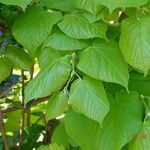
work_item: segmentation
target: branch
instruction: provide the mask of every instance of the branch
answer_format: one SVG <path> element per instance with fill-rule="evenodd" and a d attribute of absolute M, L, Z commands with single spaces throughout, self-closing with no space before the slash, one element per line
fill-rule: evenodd
<path fill-rule="evenodd" d="M 39 104 L 40 103 L 42 103 L 48 101 L 50 99 L 51 95 L 49 96 L 48 96 L 41 98 L 36 99 L 38 100 L 33 100 L 33 101 L 30 106 L 29 108 L 30 108 Z"/>
<path fill-rule="evenodd" d="M 45 97 L 36 99 L 33 99 L 31 105 L 26 108 L 25 109 L 23 105 L 13 106 L 3 109 L 0 110 L 0 130 L 2 134 L 4 142 L 5 148 L 5 150 L 9 150 L 8 142 L 7 139 L 6 132 L 4 126 L 3 118 L 3 114 L 10 112 L 16 111 L 19 110 L 23 110 L 27 111 L 32 107 L 44 102 L 48 101 L 49 100 L 51 96 L 49 96 Z"/>
<path fill-rule="evenodd" d="M 30 109 L 30 108 L 39 104 L 45 102 L 49 100 L 51 96 L 47 96 L 47 97 L 40 98 L 32 100 L 33 102 L 30 104 L 31 105 L 24 109 L 26 110 Z M 17 111 L 18 110 L 22 110 L 23 108 L 23 106 L 21 105 L 17 105 L 19 106 L 11 106 L 7 108 L 3 109 L 0 110 L 1 113 L 4 114 L 10 112 Z"/>
<path fill-rule="evenodd" d="M 15 111 L 23 109 L 22 108 L 22 106 L 20 105 L 16 106 L 11 106 L 0 110 L 1 113 L 4 114 L 6 113 Z"/>

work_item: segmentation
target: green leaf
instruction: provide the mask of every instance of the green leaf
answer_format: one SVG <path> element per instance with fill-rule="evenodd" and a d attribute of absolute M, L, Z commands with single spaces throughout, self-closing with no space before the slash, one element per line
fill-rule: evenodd
<path fill-rule="evenodd" d="M 78 40 L 71 38 L 65 34 L 60 31 L 56 31 L 52 34 L 50 35 L 52 36 L 49 36 L 44 45 L 45 46 L 53 48 L 59 50 L 80 50 L 85 48 L 89 45 L 89 41 L 83 40 Z"/>
<path fill-rule="evenodd" d="M 129 93 L 131 94 L 122 93 L 124 92 L 120 93 L 119 93 L 114 100 L 111 100 L 111 106 L 109 114 L 108 114 L 103 123 L 103 127 L 100 131 L 99 136 L 99 138 L 97 142 L 99 143 L 99 147 L 102 147 L 103 149 L 104 150 L 119 150 L 129 142 L 132 140 L 134 134 L 136 134 L 139 132 L 142 122 L 142 104 L 137 93 L 133 92 Z"/>
<path fill-rule="evenodd" d="M 40 3 L 45 6 L 49 6 L 47 7 L 60 10 L 67 12 L 65 11 L 72 11 L 74 8 L 74 4 L 72 0 L 60 0 L 62 1 L 58 0 L 41 0 Z"/>
<path fill-rule="evenodd" d="M 55 144 L 51 144 L 44 146 L 44 145 L 39 147 L 38 150 L 65 150 L 63 146 L 62 145 L 60 146 L 54 143 Z"/>
<path fill-rule="evenodd" d="M 75 5 L 77 9 L 82 9 L 88 11 L 93 14 L 97 14 L 100 10 L 102 6 L 100 4 L 99 0 L 73 0 Z"/>
<path fill-rule="evenodd" d="M 137 92 L 142 95 L 146 96 L 150 96 L 150 89 L 149 91 L 150 87 L 150 75 L 148 75 L 145 77 L 142 75 L 144 74 L 138 73 L 134 71 L 135 72 L 131 72 L 130 75 L 129 86 L 129 90 L 132 90 Z"/>
<path fill-rule="evenodd" d="M 64 113 L 68 106 L 68 99 L 67 95 L 62 92 L 58 92 L 60 93 L 56 93 L 49 99 L 46 110 L 46 116 L 45 116 L 47 121 L 55 118 L 59 116 Z"/>
<path fill-rule="evenodd" d="M 100 2 L 103 6 L 104 5 L 109 8 L 110 12 L 116 8 L 123 7 L 123 8 L 128 7 L 138 7 L 147 3 L 149 1 L 147 0 L 135 0 L 137 1 L 133 0 L 118 0 L 114 1 L 110 0 L 100 0 L 99 4 Z"/>
<path fill-rule="evenodd" d="M 6 49 L 5 56 L 5 57 L 9 59 L 13 66 L 17 68 L 22 69 L 30 70 L 33 63 L 34 62 L 30 55 L 23 49 L 19 48 L 9 47 Z"/>
<path fill-rule="evenodd" d="M 70 15 L 65 15 L 63 20 L 59 23 L 58 24 L 59 28 L 66 34 L 72 38 L 79 39 L 88 39 L 98 37 L 102 38 L 106 38 L 106 35 L 107 25 L 103 22 L 89 23 L 87 20 L 76 15 L 72 15 L 74 14 Z"/>
<path fill-rule="evenodd" d="M 98 14 L 91 14 L 90 12 L 83 10 L 77 10 L 73 12 L 72 13 L 72 14 L 85 19 L 89 22 L 92 23 L 96 22 L 102 19 L 102 16 L 100 11 Z"/>
<path fill-rule="evenodd" d="M 150 149 L 150 121 L 146 121 L 148 122 L 144 122 L 142 126 L 141 131 L 137 134 L 133 135 L 134 139 L 133 140 L 129 145 L 129 150 L 146 150 Z"/>
<path fill-rule="evenodd" d="M 72 84 L 70 93 L 69 102 L 74 110 L 75 111 L 79 113 L 81 113 L 90 118 L 98 122 L 102 125 L 102 122 L 109 110 L 109 102 L 108 102 L 104 88 L 101 82 L 91 78 L 87 77 L 86 78 L 77 80 Z"/>
<path fill-rule="evenodd" d="M 102 19 L 101 13 L 99 13 L 95 15 L 92 14 L 86 11 L 81 11 L 83 17 L 87 19 L 90 23 L 93 23 Z"/>
<path fill-rule="evenodd" d="M 150 37 L 149 39 L 150 31 L 149 25 L 150 23 L 150 16 L 142 16 L 144 17 L 137 18 L 133 18 L 127 19 L 122 22 L 121 29 L 120 45 L 123 55 L 125 59 L 130 65 L 143 71 L 145 76 L 150 68 Z"/>
<path fill-rule="evenodd" d="M 102 80 L 108 82 L 112 82 L 120 84 L 128 88 L 128 81 L 129 79 L 128 68 L 120 52 L 119 46 L 114 42 L 112 41 L 108 42 L 104 41 L 100 41 L 98 40 L 91 46 L 86 49 L 82 52 L 81 52 L 79 60 L 78 69 L 92 77 L 96 79 Z"/>
<path fill-rule="evenodd" d="M 69 142 L 68 135 L 66 134 L 64 122 L 61 122 L 56 128 L 54 131 L 53 135 L 52 136 L 52 140 L 51 138 L 52 143 L 56 143 L 60 145 L 62 145 L 66 148 L 64 149 L 69 149 Z"/>
<path fill-rule="evenodd" d="M 16 5 L 20 7 L 24 10 L 25 10 L 27 6 L 31 1 L 32 0 L 0 0 L 0 3 L 3 3 L 7 5 Z"/>
<path fill-rule="evenodd" d="M 43 47 L 39 53 L 38 51 L 38 58 L 37 56 L 38 60 L 38 61 L 40 68 L 44 68 L 44 67 L 49 65 L 53 63 L 55 60 L 60 58 L 61 57 L 62 57 L 61 53 L 59 51 L 55 50 L 52 49 L 48 47 L 44 47 L 44 49 Z"/>
<path fill-rule="evenodd" d="M 42 8 L 38 7 L 33 7 L 29 9 L 25 13 L 19 16 L 16 20 L 12 29 L 12 32 L 17 41 L 25 47 L 30 53 L 34 54 L 36 50 L 46 39 L 50 34 L 51 32 L 52 26 L 62 19 L 62 17 L 61 13 L 57 12 L 47 11 L 49 10 L 45 11 Z"/>
<path fill-rule="evenodd" d="M 7 77 L 11 74 L 12 66 L 10 62 L 7 58 L 0 57 L 0 82 L 7 78 Z"/>
<path fill-rule="evenodd" d="M 133 92 L 129 94 L 125 93 L 119 93 L 115 99 L 111 98 L 110 103 L 111 101 L 111 107 L 110 111 L 104 120 L 102 128 L 100 128 L 99 124 L 91 120 L 83 115 L 75 113 L 75 112 L 69 109 L 66 114 L 65 119 L 65 126 L 67 134 L 83 149 L 86 150 L 92 150 L 90 149 L 99 150 L 119 150 L 125 145 L 132 140 L 133 136 L 134 135 L 138 133 L 141 127 L 142 121 L 142 104 L 137 93 Z"/>
<path fill-rule="evenodd" d="M 95 138 L 100 127 L 98 123 L 92 120 L 91 120 L 83 115 L 76 113 L 71 109 L 70 109 L 66 112 L 65 119 L 65 128 L 67 133 L 73 140 L 73 141 L 81 147 L 81 149 L 86 150 L 100 150 L 100 147 L 97 147 L 96 142 L 97 139 Z"/>
<path fill-rule="evenodd" d="M 70 75 L 71 67 L 70 60 L 70 56 L 68 55 L 59 59 L 58 59 L 52 63 L 48 68 L 48 66 L 40 71 L 38 75 L 33 79 L 29 82 L 25 89 L 25 99 L 26 103 L 31 100 L 41 97 L 44 97 L 50 95 L 54 92 L 59 90 L 63 87 Z"/>

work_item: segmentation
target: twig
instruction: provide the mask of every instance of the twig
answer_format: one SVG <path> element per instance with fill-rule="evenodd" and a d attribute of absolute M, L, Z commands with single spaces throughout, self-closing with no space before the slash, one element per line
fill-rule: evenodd
<path fill-rule="evenodd" d="M 21 71 L 22 83 L 21 81 L 22 85 L 22 92 L 21 90 L 22 98 L 22 111 L 21 124 L 20 134 L 19 145 L 20 150 L 21 150 L 22 144 L 23 146 L 24 134 L 25 120 L 25 114 L 24 105 L 25 101 L 23 100 L 25 100 L 24 96 L 25 98 L 24 93 L 25 84 L 24 77 L 24 72 L 22 69 Z"/>
<path fill-rule="evenodd" d="M 8 140 L 7 139 L 6 132 L 4 126 L 3 115 L 0 110 L 0 130 L 2 134 L 4 144 L 5 148 L 5 150 L 9 150 Z"/>

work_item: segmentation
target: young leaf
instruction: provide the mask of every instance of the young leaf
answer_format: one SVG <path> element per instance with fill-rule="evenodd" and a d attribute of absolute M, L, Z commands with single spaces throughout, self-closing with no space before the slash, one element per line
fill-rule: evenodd
<path fill-rule="evenodd" d="M 30 55 L 23 49 L 19 48 L 9 47 L 7 49 L 6 48 L 5 57 L 9 59 L 13 66 L 17 68 L 22 69 L 30 70 L 33 63 L 34 62 Z"/>
<path fill-rule="evenodd" d="M 127 88 L 128 88 L 128 81 L 129 79 L 128 68 L 120 52 L 119 46 L 114 42 L 112 41 L 108 42 L 104 41 L 99 41 L 99 40 L 96 42 L 91 46 L 86 49 L 82 52 L 81 53 L 79 60 L 78 69 L 92 77 L 96 79 L 102 80 L 108 82 L 112 82 L 120 84 Z"/>
<path fill-rule="evenodd" d="M 0 82 L 4 80 L 6 78 L 11 74 L 12 66 L 10 62 L 7 58 L 0 57 Z"/>
<path fill-rule="evenodd" d="M 135 18 L 130 18 L 123 21 L 121 27 L 121 28 L 120 47 L 122 51 L 122 53 L 126 61 L 131 65 L 143 71 L 145 76 L 150 68 L 150 37 L 149 39 L 150 31 L 149 25 L 150 23 L 150 16 L 141 16 L 143 17 Z"/>
<path fill-rule="evenodd" d="M 72 38 L 79 39 L 88 39 L 98 37 L 102 38 L 106 38 L 106 36 L 107 24 L 103 23 L 105 22 L 92 23 L 92 24 L 87 21 L 87 20 L 76 15 L 72 15 L 74 14 L 70 15 L 65 15 L 63 20 L 59 23 L 58 24 L 59 28 L 66 34 Z"/>
<path fill-rule="evenodd" d="M 30 53 L 34 54 L 36 50 L 46 39 L 50 34 L 51 32 L 52 26 L 62 19 L 62 17 L 61 13 L 57 12 L 44 11 L 42 8 L 38 7 L 33 7 L 29 9 L 25 13 L 19 16 L 16 20 L 12 29 L 12 32 L 17 41 L 23 45 Z"/>
<path fill-rule="evenodd" d="M 102 122 L 109 110 L 109 103 L 107 99 L 106 94 L 104 90 L 104 88 L 101 82 L 91 78 L 87 77 L 86 78 L 77 80 L 72 84 L 70 93 L 69 102 L 74 110 L 75 111 L 79 113 L 81 113 L 90 118 L 98 122 L 102 125 Z"/>
<path fill-rule="evenodd" d="M 32 0 L 0 0 L 0 3 L 3 3 L 7 5 L 16 5 L 20 7 L 21 7 L 24 11 L 27 6 L 31 1 Z"/>
<path fill-rule="evenodd" d="M 37 76 L 29 82 L 25 89 L 25 99 L 26 103 L 31 100 L 34 99 L 41 97 L 44 97 L 50 95 L 54 92 L 60 90 L 64 85 L 69 77 L 71 69 L 70 58 L 70 56 L 66 55 L 68 56 L 63 57 L 59 59 L 58 59 L 52 63 L 49 67 L 47 66 L 41 70 Z"/>
<path fill-rule="evenodd" d="M 134 140 L 133 138 L 133 140 L 129 145 L 129 150 L 149 150 L 150 148 L 150 141 L 149 143 L 150 139 L 150 122 L 148 121 L 146 122 L 144 122 L 142 126 L 141 131 L 138 133 L 133 135 Z"/>
<path fill-rule="evenodd" d="M 56 31 L 52 34 L 50 35 L 52 36 L 49 36 L 44 45 L 48 47 L 49 47 L 59 50 L 80 50 L 85 48 L 89 45 L 89 41 L 83 40 L 77 40 L 70 37 L 66 35 L 60 31 Z"/>
<path fill-rule="evenodd" d="M 135 0 L 137 1 L 133 0 L 114 0 L 116 1 L 108 0 L 100 0 L 99 4 L 100 2 L 103 6 L 104 5 L 109 8 L 110 12 L 116 8 L 121 7 L 123 8 L 128 7 L 138 7 L 147 3 L 148 3 L 148 0 Z"/>
<path fill-rule="evenodd" d="M 67 108 L 68 104 L 68 99 L 67 95 L 62 92 L 58 92 L 60 93 L 55 93 L 50 99 L 48 102 L 46 110 L 46 119 L 47 121 L 55 118 L 64 113 Z"/>

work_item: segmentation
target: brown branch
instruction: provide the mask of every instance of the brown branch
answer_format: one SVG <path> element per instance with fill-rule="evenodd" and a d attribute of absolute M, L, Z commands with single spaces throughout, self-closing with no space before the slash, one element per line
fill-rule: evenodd
<path fill-rule="evenodd" d="M 5 148 L 5 150 L 9 150 L 9 147 L 6 133 L 4 125 L 3 116 L 3 115 L 0 110 L 0 130 L 2 134 L 4 144 Z"/>
<path fill-rule="evenodd" d="M 22 108 L 22 106 L 20 105 L 16 106 L 11 106 L 0 110 L 1 113 L 3 114 L 15 111 L 23 109 Z"/>
<path fill-rule="evenodd" d="M 58 124 L 59 124 L 59 120 L 55 119 L 54 119 L 47 121 L 46 126 L 46 133 L 44 134 L 43 143 L 46 144 L 51 143 L 51 139 L 54 131 Z"/>
<path fill-rule="evenodd" d="M 26 110 L 30 109 L 30 108 L 35 106 L 41 103 L 45 102 L 49 100 L 51 96 L 47 96 L 47 97 L 40 98 L 32 100 L 32 103 L 30 104 L 31 105 L 24 109 Z M 17 105 L 19 106 L 11 106 L 0 110 L 1 113 L 4 114 L 10 112 L 17 111 L 18 110 L 22 110 L 23 108 L 23 106 L 21 105 Z"/>
<path fill-rule="evenodd" d="M 45 97 L 36 99 L 38 100 L 33 100 L 29 108 L 30 108 L 39 104 L 40 103 L 41 103 L 45 102 L 49 100 L 51 96 L 47 96 Z"/>

